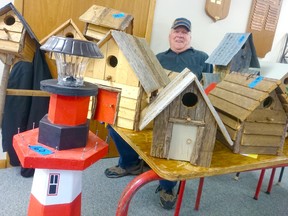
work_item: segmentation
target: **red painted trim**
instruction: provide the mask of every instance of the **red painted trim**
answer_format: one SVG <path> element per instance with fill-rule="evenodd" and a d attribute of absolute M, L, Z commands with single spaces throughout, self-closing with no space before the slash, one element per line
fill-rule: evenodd
<path fill-rule="evenodd" d="M 66 216 L 80 216 L 81 214 L 81 192 L 71 203 L 52 205 L 42 205 L 31 193 L 28 212 L 28 216 L 53 216 L 57 215 Z"/>

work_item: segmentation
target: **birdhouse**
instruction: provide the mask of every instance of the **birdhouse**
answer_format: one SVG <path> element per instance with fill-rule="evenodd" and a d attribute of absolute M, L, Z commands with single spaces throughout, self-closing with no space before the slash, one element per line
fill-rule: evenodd
<path fill-rule="evenodd" d="M 3 58 L 4 58 L 6 54 L 11 54 L 19 59 L 27 61 L 32 62 L 36 48 L 39 44 L 37 39 L 28 24 L 22 16 L 17 10 L 12 3 L 10 3 L 0 9 L 0 29 L 1 33 L 0 42 L 0 59 L 4 62 Z"/>
<path fill-rule="evenodd" d="M 214 73 L 219 73 L 221 81 L 225 76 L 227 74 L 233 71 L 249 73 L 249 67 L 257 68 L 261 68 L 260 67 L 253 42 L 252 34 L 248 33 L 227 33 L 219 44 L 206 61 L 206 63 L 215 65 Z"/>
<path fill-rule="evenodd" d="M 227 75 L 209 94 L 209 98 L 216 109 L 233 141 L 233 146 L 228 145 L 235 153 L 254 154 L 266 154 L 277 155 L 281 154 L 287 129 L 287 110 L 288 112 L 287 96 L 285 93 L 285 88 L 281 88 L 281 81 L 273 79 L 265 78 L 261 76 L 251 76 L 251 74 L 237 73 L 234 72 Z M 219 136 L 219 140 L 221 140 L 221 136 Z"/>
<path fill-rule="evenodd" d="M 232 144 L 230 137 L 217 113 L 212 105 L 195 75 L 190 70 L 186 69 L 180 73 L 159 93 L 154 101 L 142 111 L 139 129 L 142 130 L 148 123 L 154 119 L 153 134 L 153 140 L 150 154 L 155 157 L 179 160 L 188 161 L 192 164 L 206 167 L 210 166 L 216 138 L 217 127 L 218 125 L 228 143 Z"/>
<path fill-rule="evenodd" d="M 133 34 L 133 16 L 116 10 L 114 9 L 96 5 L 93 5 L 83 14 L 79 17 L 80 20 L 86 23 L 86 25 L 84 31 L 84 35 L 88 38 L 94 39 L 97 41 L 101 40 L 110 30 L 116 30 L 125 32 L 129 34 Z"/>
<path fill-rule="evenodd" d="M 148 104 L 150 95 L 155 91 L 167 85 L 170 81 L 166 73 L 148 45 L 145 39 L 133 36 L 124 32 L 112 30 L 108 33 L 103 40 L 99 41 L 98 46 L 105 58 L 94 60 L 95 66 L 91 69 L 86 71 L 85 76 L 85 80 L 92 83 L 97 83 L 98 87 L 105 86 L 105 91 L 109 91 L 115 94 L 113 97 L 116 100 L 108 102 L 98 103 L 96 110 L 102 110 L 105 112 L 96 115 L 95 119 L 101 121 L 103 115 L 109 113 L 114 116 L 112 119 L 112 124 L 121 127 L 134 130 L 138 130 L 138 128 L 140 113 Z M 111 100 L 112 97 L 104 97 L 100 100 Z M 98 94 L 98 97 L 101 97 L 101 89 Z"/>
<path fill-rule="evenodd" d="M 86 39 L 82 33 L 73 21 L 72 19 L 68 19 L 67 21 L 62 24 L 48 35 L 40 41 L 40 44 L 44 44 L 50 37 L 55 36 L 70 38 L 81 40 L 86 40 Z"/>
<path fill-rule="evenodd" d="M 40 41 L 40 44 L 44 44 L 47 40 L 53 36 L 61 37 L 65 38 L 69 38 L 86 41 L 86 39 L 82 33 L 75 24 L 72 19 L 69 19 L 66 21 L 58 27 L 48 35 Z M 55 58 L 54 53 L 50 52 L 51 53 L 46 53 L 46 60 L 48 64 L 53 77 L 57 77 L 56 66 Z"/>

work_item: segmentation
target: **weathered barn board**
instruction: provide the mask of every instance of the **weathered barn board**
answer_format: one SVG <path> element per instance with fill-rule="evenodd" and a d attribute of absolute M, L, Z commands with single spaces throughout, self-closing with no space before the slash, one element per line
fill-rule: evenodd
<path fill-rule="evenodd" d="M 233 116 L 238 116 L 238 118 L 242 121 L 248 116 L 250 112 L 247 110 L 236 105 L 231 103 L 224 98 L 215 97 L 211 92 L 209 95 L 209 99 L 210 99 L 212 103 L 215 108 L 221 110 L 225 110 L 225 112 Z"/>
<path fill-rule="evenodd" d="M 170 82 L 170 80 L 168 76 L 149 47 L 145 40 L 141 39 L 120 31 L 110 31 L 102 40 L 97 43 L 104 56 L 104 59 L 98 59 L 94 60 L 94 64 L 88 70 L 85 74 L 85 80 L 89 81 L 90 78 L 93 83 L 119 88 L 121 89 L 121 96 L 115 125 L 129 129 L 138 130 L 141 111 L 149 104 L 149 98 L 154 91 L 162 88 Z"/>
<path fill-rule="evenodd" d="M 225 99 L 231 103 L 247 110 L 254 110 L 258 105 L 259 107 L 260 101 L 258 104 L 254 102 L 256 101 L 252 99 L 251 99 L 233 92 L 224 90 L 220 88 L 218 88 L 214 90 L 216 91 L 211 92 L 210 94 L 216 97 L 220 97 L 221 98 L 225 97 Z"/>
<path fill-rule="evenodd" d="M 188 161 L 193 164 L 206 167 L 210 166 L 212 156 L 216 137 L 217 125 L 223 133 L 228 143 L 232 142 L 226 129 L 210 102 L 196 76 L 190 70 L 186 69 L 180 73 L 164 88 L 160 92 L 157 96 L 141 113 L 140 124 L 139 128 L 143 129 L 150 121 L 154 120 L 153 135 L 153 140 L 150 152 L 151 156 L 163 158 Z"/>
<path fill-rule="evenodd" d="M 260 91 L 256 89 L 247 89 L 247 86 L 244 86 L 237 83 L 232 83 L 225 79 L 221 82 L 217 84 L 217 88 L 220 88 L 225 90 L 230 91 L 230 89 L 233 89 L 233 92 L 239 94 L 239 95 L 243 95 L 249 98 L 256 100 L 262 100 L 268 97 L 268 93 L 266 92 Z"/>
<path fill-rule="evenodd" d="M 210 92 L 209 97 L 212 103 L 218 111 L 223 122 L 234 143 L 232 150 L 236 153 L 273 154 L 281 154 L 282 149 L 287 128 L 287 112 L 285 108 L 287 104 L 287 98 L 284 94 L 281 81 L 277 80 L 254 76 L 250 74 L 238 73 L 233 72 L 225 76 L 224 80 L 218 84 L 215 89 Z M 250 105 L 248 105 L 254 109 L 243 109 L 244 105 L 249 101 Z M 220 140 L 224 140 L 219 132 L 217 136 Z M 249 88 L 249 84 L 256 80 L 256 82 Z M 238 98 L 240 103 L 235 103 L 235 98 Z M 242 86 L 240 93 L 239 91 L 239 86 Z M 222 91 L 224 85 L 225 91 Z M 241 95 L 241 100 L 240 98 L 237 94 Z M 234 99 L 231 95 L 235 95 Z M 251 96 L 249 93 L 251 90 Z"/>
<path fill-rule="evenodd" d="M 98 41 L 102 39 L 106 34 L 109 30 L 114 30 L 125 31 L 126 33 L 133 34 L 133 16 L 130 15 L 114 9 L 97 5 L 92 5 L 86 12 L 79 17 L 81 21 L 86 23 L 86 28 L 85 26 L 84 33 L 86 37 L 92 38 Z"/>

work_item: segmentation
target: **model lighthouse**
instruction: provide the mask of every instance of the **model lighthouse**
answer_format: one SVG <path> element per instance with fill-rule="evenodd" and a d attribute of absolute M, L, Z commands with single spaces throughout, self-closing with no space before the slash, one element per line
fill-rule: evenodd
<path fill-rule="evenodd" d="M 41 89 L 51 94 L 48 114 L 43 117 L 39 124 L 39 128 L 28 131 L 15 135 L 13 139 L 13 145 L 15 149 L 23 167 L 32 168 L 36 168 L 34 176 L 28 213 L 29 216 L 48 216 L 52 215 L 73 216 L 81 216 L 82 171 L 98 160 L 104 157 L 108 151 L 108 145 L 89 130 L 89 124 L 87 116 L 90 97 L 96 97 L 98 90 L 97 86 L 83 81 L 84 74 L 86 66 L 90 58 L 104 58 L 95 44 L 91 42 L 53 36 L 40 48 L 51 53 L 55 56 L 57 67 L 58 79 L 45 80 L 41 82 Z"/>

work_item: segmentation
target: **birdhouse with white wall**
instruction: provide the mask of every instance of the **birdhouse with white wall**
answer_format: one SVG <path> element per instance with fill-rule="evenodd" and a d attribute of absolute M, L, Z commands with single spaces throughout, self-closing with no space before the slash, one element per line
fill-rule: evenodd
<path fill-rule="evenodd" d="M 233 141 L 233 145 L 228 145 L 235 153 L 252 154 L 265 154 L 278 155 L 282 153 L 287 127 L 287 115 L 288 107 L 287 96 L 285 93 L 285 87 L 282 87 L 281 80 L 271 79 L 260 76 L 251 76 L 251 74 L 237 73 L 234 72 L 227 75 L 209 94 L 209 98 L 222 120 Z M 219 135 L 219 140 L 225 142 Z"/>
<path fill-rule="evenodd" d="M 83 14 L 79 17 L 80 20 L 86 23 L 86 25 L 84 31 L 84 35 L 88 38 L 93 39 L 97 41 L 101 40 L 110 30 L 116 30 L 125 32 L 129 34 L 133 34 L 133 16 L 123 12 L 118 11 L 114 9 L 96 5 L 93 5 Z"/>
<path fill-rule="evenodd" d="M 142 111 L 139 129 L 143 130 L 150 121 L 154 120 L 153 133 L 153 138 L 150 155 L 154 157 L 187 161 L 195 165 L 206 167 L 210 166 L 216 138 L 217 127 L 218 125 L 228 143 L 232 144 L 230 137 L 216 111 L 209 100 L 196 76 L 190 70 L 186 69 L 180 73 L 159 93 L 154 101 Z"/>
<path fill-rule="evenodd" d="M 22 60 L 32 62 L 36 49 L 39 44 L 36 37 L 22 15 L 19 13 L 11 2 L 0 9 L 0 58 L 4 63 L 6 54 L 10 54 Z"/>
<path fill-rule="evenodd" d="M 101 121 L 104 114 L 110 113 L 112 115 L 112 122 L 108 122 L 120 127 L 129 129 L 138 130 L 139 120 L 141 111 L 148 105 L 150 94 L 167 85 L 170 81 L 166 73 L 155 56 L 144 38 L 141 38 L 133 36 L 124 32 L 112 30 L 108 33 L 103 40 L 99 41 L 98 45 L 105 58 L 94 60 L 94 67 L 87 70 L 85 74 L 85 80 L 98 85 L 99 89 L 104 85 L 103 91 L 107 91 L 114 94 L 114 101 L 98 103 L 96 110 L 98 110 L 95 116 L 95 119 Z M 101 101 L 111 100 L 111 94 L 109 97 L 102 98 Z M 101 97 L 101 89 L 98 94 L 98 97 Z"/>

